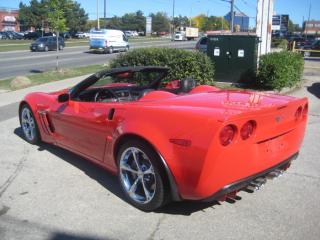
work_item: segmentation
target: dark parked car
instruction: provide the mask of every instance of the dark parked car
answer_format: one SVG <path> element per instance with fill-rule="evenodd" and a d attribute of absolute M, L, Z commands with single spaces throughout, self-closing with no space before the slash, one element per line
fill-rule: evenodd
<path fill-rule="evenodd" d="M 311 45 L 306 45 L 301 49 L 306 50 L 311 50 L 310 52 L 308 51 L 303 51 L 304 57 L 319 57 L 320 55 L 320 40 L 318 40 L 314 41 Z"/>
<path fill-rule="evenodd" d="M 42 33 L 40 32 L 29 32 L 24 35 L 24 39 L 28 39 L 30 40 L 37 39 L 42 36 Z"/>
<path fill-rule="evenodd" d="M 21 40 L 24 38 L 23 35 L 20 34 L 16 32 L 12 31 L 7 31 L 5 32 L 6 34 L 7 39 L 18 40 L 16 39 Z"/>
<path fill-rule="evenodd" d="M 295 48 L 301 49 L 302 48 L 307 45 L 311 45 L 314 40 L 314 38 L 310 37 L 306 38 L 302 36 L 293 36 L 288 39 L 289 43 L 289 47 L 290 45 L 292 49 L 293 42 L 295 42 Z"/>
<path fill-rule="evenodd" d="M 56 37 L 43 37 L 39 38 L 34 42 L 31 44 L 30 49 L 32 51 L 43 51 L 56 50 L 57 48 Z M 62 49 L 66 46 L 62 37 L 59 37 L 58 46 L 59 46 L 59 50 L 64 50 Z"/>
<path fill-rule="evenodd" d="M 4 32 L 0 32 L 0 39 L 7 39 L 7 34 Z"/>
<path fill-rule="evenodd" d="M 59 35 L 65 39 L 70 39 L 71 38 L 71 34 L 69 32 L 66 32 L 62 33 Z"/>

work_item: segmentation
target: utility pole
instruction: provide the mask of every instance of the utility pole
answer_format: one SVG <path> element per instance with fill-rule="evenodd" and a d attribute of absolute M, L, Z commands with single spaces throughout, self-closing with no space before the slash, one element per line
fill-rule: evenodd
<path fill-rule="evenodd" d="M 311 0 L 310 0 L 309 5 L 308 21 L 309 23 L 310 21 L 311 7 Z M 305 24 L 305 39 L 307 39 L 307 31 L 308 27 L 307 29 L 307 24 Z"/>
<path fill-rule="evenodd" d="M 230 27 L 231 32 L 234 32 L 234 0 L 232 0 L 230 1 L 231 7 L 231 11 L 230 12 L 231 16 L 231 20 Z"/>
<path fill-rule="evenodd" d="M 174 35 L 175 29 L 174 25 L 175 11 L 175 0 L 173 0 L 173 6 L 172 21 L 172 37 Z"/>
<path fill-rule="evenodd" d="M 273 0 L 257 0 L 257 6 L 256 27 L 256 33 L 258 38 L 259 36 L 260 40 L 260 41 L 258 49 L 258 56 L 260 56 L 269 53 L 271 50 L 271 34 L 272 28 L 273 4 Z"/>
<path fill-rule="evenodd" d="M 106 21 L 106 0 L 104 0 L 104 18 Z"/>
<path fill-rule="evenodd" d="M 96 1 L 97 13 L 97 29 L 100 29 L 99 15 L 99 0 Z"/>

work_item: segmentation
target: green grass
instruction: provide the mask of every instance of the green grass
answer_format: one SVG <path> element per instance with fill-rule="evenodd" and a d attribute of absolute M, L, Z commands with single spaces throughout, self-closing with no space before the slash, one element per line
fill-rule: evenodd
<path fill-rule="evenodd" d="M 66 69 L 61 69 L 58 71 L 51 71 L 35 74 L 26 75 L 31 81 L 32 82 L 31 86 L 38 85 L 50 82 L 57 81 L 65 79 L 84 75 L 93 73 L 107 68 L 103 65 L 90 65 L 88 66 L 81 67 Z M 9 79 L 0 80 L 0 89 L 9 90 L 17 90 L 11 88 L 10 83 L 14 78 L 7 78 Z"/>
<path fill-rule="evenodd" d="M 29 47 L 32 41 L 33 40 L 0 40 L 0 52 L 13 51 L 25 50 L 29 50 Z M 87 46 L 89 46 L 89 39 L 67 39 L 69 40 L 65 40 L 65 43 L 66 47 Z M 131 38 L 129 39 L 129 43 L 136 43 L 150 41 L 150 42 L 155 41 L 168 41 L 168 39 L 167 38 L 149 37 L 141 37 L 137 38 Z"/>

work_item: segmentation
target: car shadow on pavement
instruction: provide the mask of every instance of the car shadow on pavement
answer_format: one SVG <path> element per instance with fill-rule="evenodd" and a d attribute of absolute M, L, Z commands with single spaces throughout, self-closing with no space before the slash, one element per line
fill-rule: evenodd
<path fill-rule="evenodd" d="M 105 188 L 122 200 L 128 203 L 123 194 L 120 187 L 117 176 L 115 176 L 100 167 L 80 156 L 69 151 L 51 144 L 43 143 L 38 145 L 38 151 L 48 151 L 61 159 L 79 169 L 91 178 L 95 180 Z M 221 204 L 217 201 L 204 202 L 200 201 L 183 201 L 181 202 L 173 202 L 155 211 L 155 213 L 162 213 L 174 215 L 183 215 L 188 216 L 195 212 L 201 211 L 205 211 L 207 209 L 214 209 Z M 20 126 L 14 130 L 14 134 L 24 140 L 22 130 Z M 225 201 L 232 204 L 236 202 L 232 200 Z M 236 199 L 241 201 L 241 196 Z"/>
<path fill-rule="evenodd" d="M 51 144 L 42 143 L 38 145 L 38 151 L 48 151 L 58 157 L 82 171 L 91 178 L 95 180 L 105 188 L 118 197 L 124 201 L 127 202 L 124 197 L 119 185 L 117 177 L 108 172 L 107 171 L 82 157 L 69 151 Z M 14 130 L 14 134 L 15 134 L 24 140 L 22 130 L 20 126 Z"/>
<path fill-rule="evenodd" d="M 318 98 L 320 98 L 320 82 L 315 82 L 317 83 L 314 83 L 310 86 L 307 87 L 307 90 L 312 94 Z"/>

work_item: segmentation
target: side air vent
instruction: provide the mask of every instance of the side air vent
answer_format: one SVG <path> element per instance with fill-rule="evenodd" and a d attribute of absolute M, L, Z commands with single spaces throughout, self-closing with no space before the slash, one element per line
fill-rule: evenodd
<path fill-rule="evenodd" d="M 42 111 L 38 111 L 42 127 L 44 131 L 47 135 L 52 135 L 54 132 L 54 128 L 49 118 L 48 119 L 48 115 L 47 111 L 40 110 Z"/>

